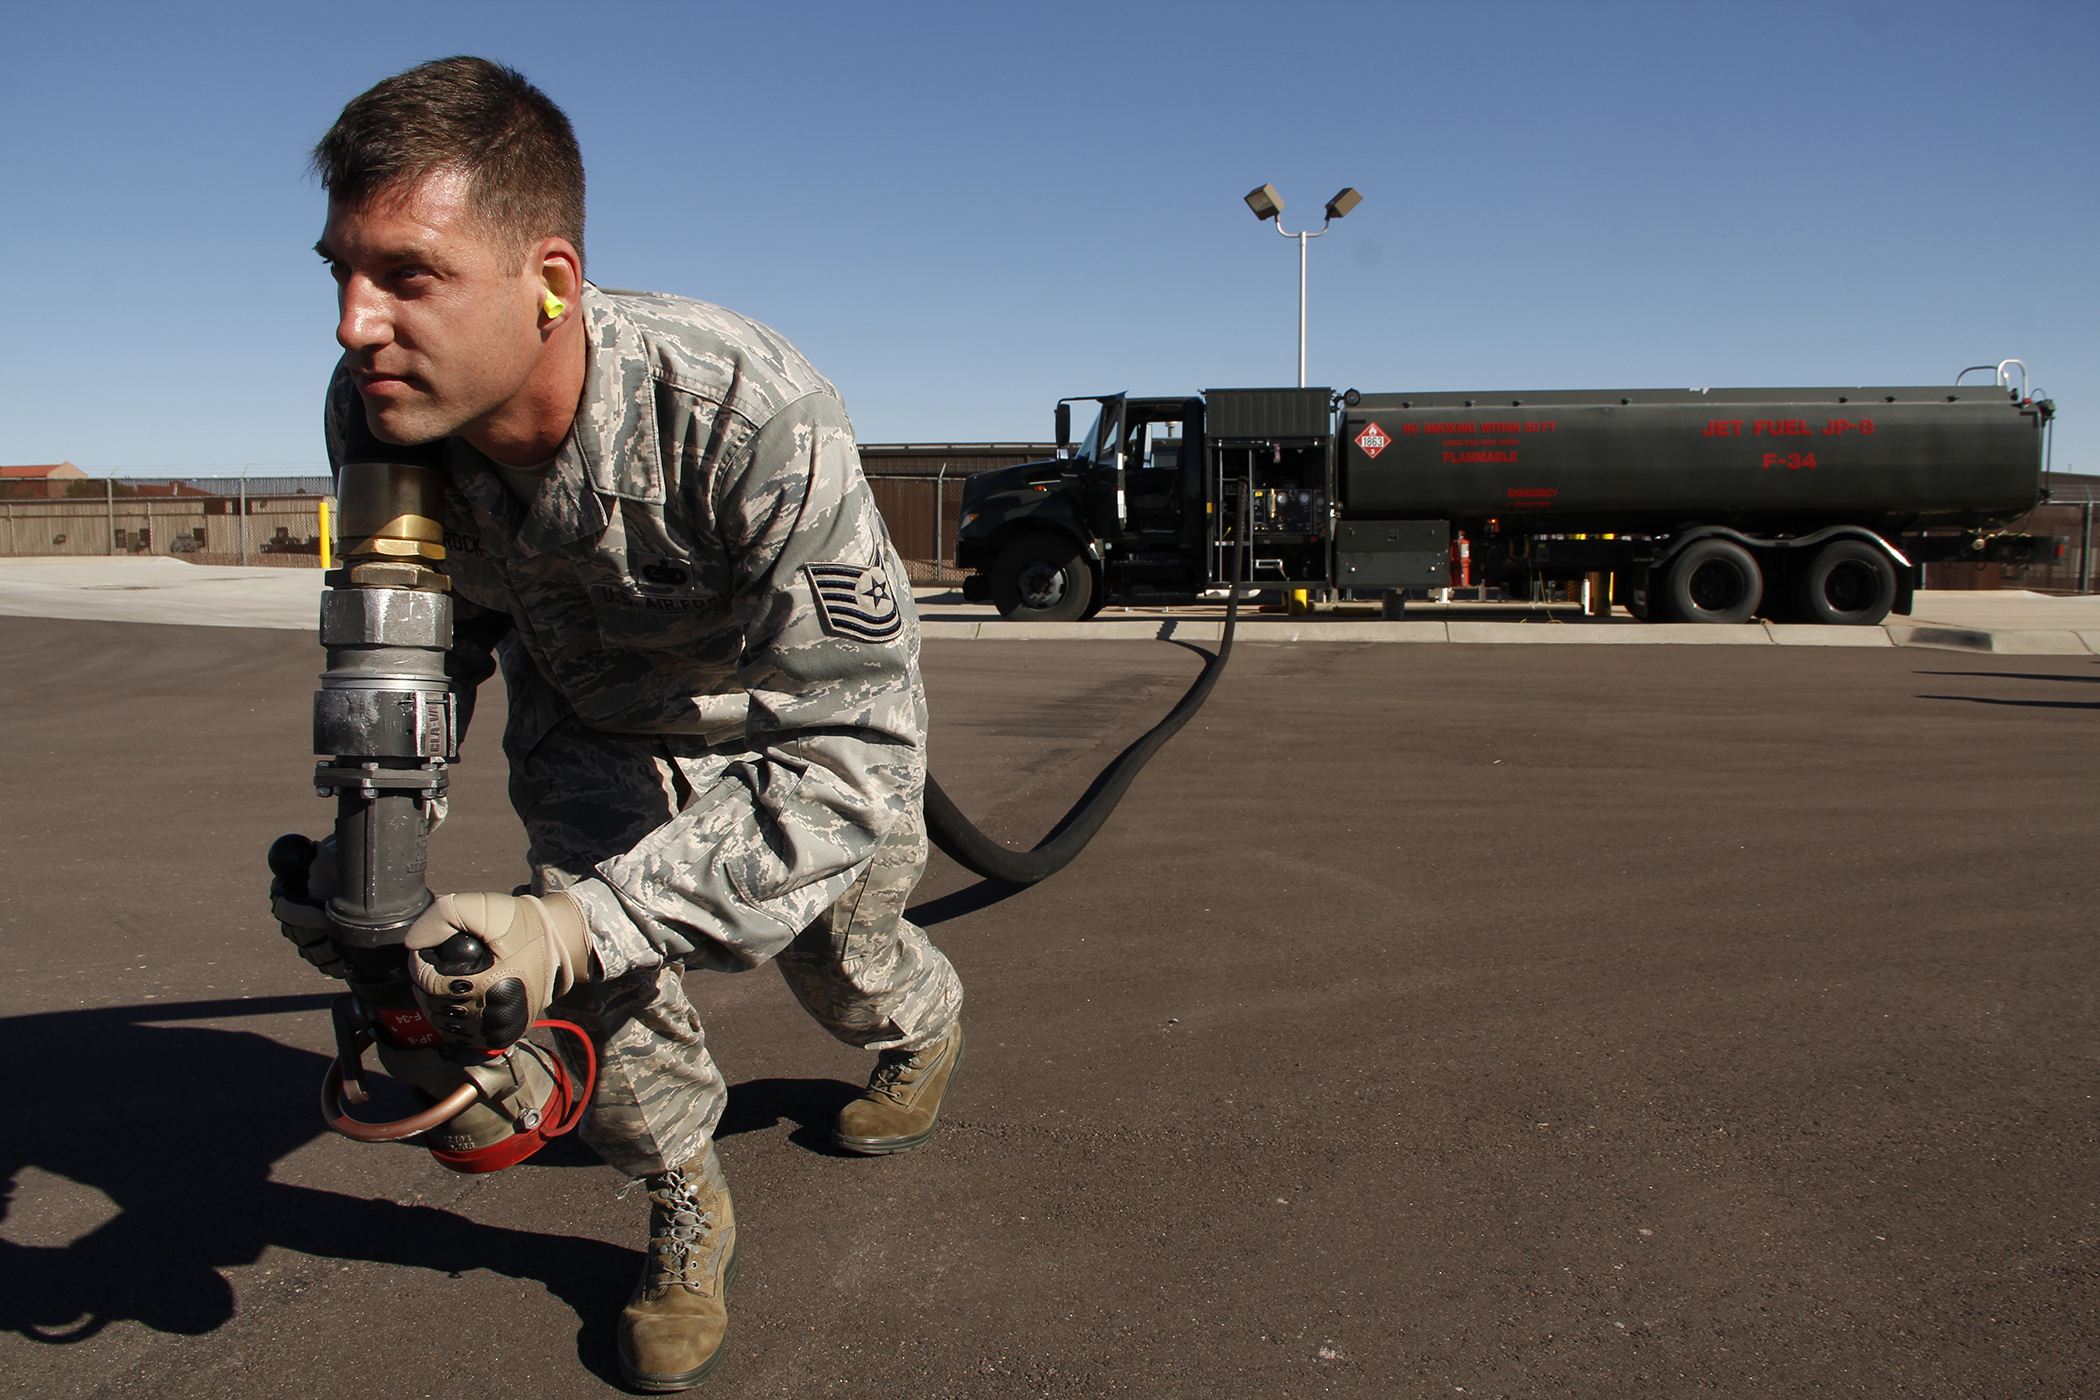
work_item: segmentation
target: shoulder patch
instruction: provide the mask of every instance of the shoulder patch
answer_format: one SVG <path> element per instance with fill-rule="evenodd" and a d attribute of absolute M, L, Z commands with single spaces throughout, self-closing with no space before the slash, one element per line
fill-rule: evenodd
<path fill-rule="evenodd" d="M 893 640 L 902 633 L 902 617 L 892 581 L 884 565 L 809 564 L 804 567 L 827 632 L 877 644 Z"/>

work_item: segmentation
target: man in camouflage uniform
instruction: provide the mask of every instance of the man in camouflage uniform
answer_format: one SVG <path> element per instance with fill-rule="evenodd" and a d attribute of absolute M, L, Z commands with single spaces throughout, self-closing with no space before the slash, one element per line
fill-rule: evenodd
<path fill-rule="evenodd" d="M 518 74 L 477 59 L 447 59 L 395 76 L 352 102 L 314 154 L 331 206 L 320 250 L 340 285 L 342 358 L 324 416 L 331 462 L 400 459 L 411 448 L 447 471 L 446 567 L 458 602 L 450 667 L 463 701 L 500 665 L 509 694 L 510 793 L 530 839 L 531 896 L 444 896 L 409 934 L 412 951 L 468 930 L 515 964 L 537 1003 L 583 1026 L 598 1045 L 600 1079 L 581 1132 L 608 1162 L 651 1185 L 650 1260 L 619 1327 L 625 1376 L 643 1389 L 676 1390 L 704 1381 L 723 1357 L 724 1293 L 736 1270 L 733 1214 L 711 1137 L 727 1096 L 681 979 L 689 966 L 740 972 L 772 959 L 803 1006 L 841 1041 L 880 1052 L 868 1093 L 841 1112 L 834 1143 L 865 1154 L 908 1150 L 927 1139 L 962 1050 L 959 979 L 940 951 L 902 914 L 927 857 L 922 801 L 927 716 L 910 588 L 859 469 L 852 429 L 837 393 L 781 336 L 727 310 L 674 297 L 600 291 L 581 278 L 581 166 L 565 117 Z"/>

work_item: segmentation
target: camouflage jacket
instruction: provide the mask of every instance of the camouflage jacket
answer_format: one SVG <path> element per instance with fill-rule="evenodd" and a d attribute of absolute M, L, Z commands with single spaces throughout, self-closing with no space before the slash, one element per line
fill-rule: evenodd
<path fill-rule="evenodd" d="M 773 330 L 715 306 L 667 296 L 586 290 L 579 305 L 590 336 L 590 367 L 577 418 L 529 507 L 463 439 L 434 444 L 449 475 L 444 564 L 457 598 L 456 644 L 448 665 L 465 705 L 501 655 L 512 706 L 503 745 L 517 757 L 569 714 L 604 732 L 667 736 L 694 794 L 679 815 L 578 887 L 607 976 L 669 957 L 726 967 L 752 966 L 773 955 L 852 886 L 895 821 L 922 801 L 926 711 L 918 669 L 919 633 L 907 579 L 861 473 L 851 425 L 835 389 Z M 403 450 L 373 444 L 349 375 L 337 368 L 325 419 L 332 465 L 354 453 L 399 459 Z"/>

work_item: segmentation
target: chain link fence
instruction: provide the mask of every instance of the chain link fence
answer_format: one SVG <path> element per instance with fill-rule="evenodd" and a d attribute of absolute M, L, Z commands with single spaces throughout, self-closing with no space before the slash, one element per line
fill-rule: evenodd
<path fill-rule="evenodd" d="M 963 575 L 953 564 L 955 529 L 961 506 L 963 478 L 870 474 L 867 481 L 912 583 L 921 585 L 957 582 Z"/>
<path fill-rule="evenodd" d="M 333 505 L 333 484 L 328 476 L 231 478 L 10 480 L 0 483 L 0 556 L 170 557 L 195 563 L 319 568 L 323 502 Z"/>
<path fill-rule="evenodd" d="M 955 536 L 959 521 L 964 482 L 976 473 L 1049 459 L 1058 451 L 1052 443 L 861 444 L 862 468 L 900 556 L 904 559 L 911 582 L 917 585 L 957 584 L 964 575 L 954 564 Z"/>
<path fill-rule="evenodd" d="M 1970 590 L 2026 590 L 2056 594 L 2088 594 L 2100 589 L 2100 542 L 2094 538 L 2095 512 L 2100 506 L 2100 478 L 2056 474 L 2050 484 L 2050 501 L 2005 528 L 2012 532 L 2065 538 L 2063 556 L 2030 563 L 1965 562 L 1923 565 L 1924 588 Z"/>
<path fill-rule="evenodd" d="M 145 482 L 77 479 L 59 484 L 66 492 L 53 499 L 43 482 L 0 482 L 0 556 L 167 556 L 196 563 L 304 567 L 320 566 L 321 505 L 334 502 L 329 477 L 232 481 Z M 952 564 L 954 526 L 960 510 L 962 477 L 878 475 L 869 477 L 871 489 L 914 584 L 949 582 L 961 577 Z"/>
<path fill-rule="evenodd" d="M 0 481 L 0 556 L 162 556 L 204 564 L 319 567 L 324 504 L 333 509 L 333 482 L 327 475 L 134 479 L 81 477 Z M 874 497 L 914 585 L 955 583 L 963 576 L 953 563 L 954 539 L 966 477 L 977 472 L 1052 456 L 1051 444 L 863 445 L 862 462 Z"/>

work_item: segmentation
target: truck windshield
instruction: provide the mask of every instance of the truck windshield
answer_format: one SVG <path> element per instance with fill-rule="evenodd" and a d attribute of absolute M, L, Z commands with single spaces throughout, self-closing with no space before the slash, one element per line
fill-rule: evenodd
<path fill-rule="evenodd" d="M 1098 464 L 1115 451 L 1117 446 L 1116 437 L 1122 398 L 1104 401 L 1101 410 L 1079 446 L 1077 456 L 1090 462 Z"/>

